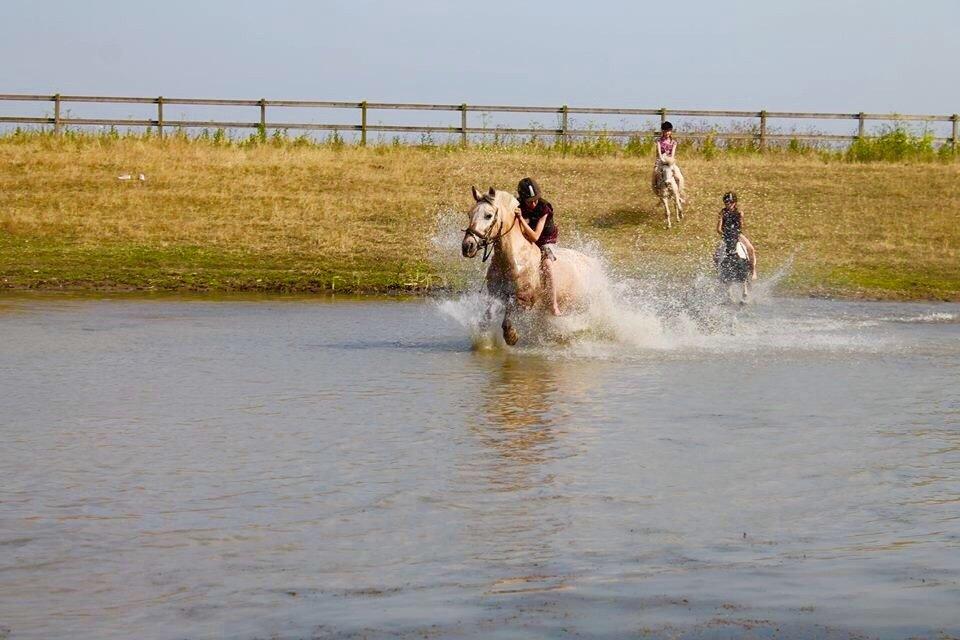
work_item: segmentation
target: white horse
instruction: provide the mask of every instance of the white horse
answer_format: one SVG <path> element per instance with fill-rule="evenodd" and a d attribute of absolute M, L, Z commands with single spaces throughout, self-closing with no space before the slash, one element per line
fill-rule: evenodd
<path fill-rule="evenodd" d="M 523 236 L 518 219 L 520 215 L 519 202 L 511 193 L 490 188 L 488 194 L 482 194 L 473 186 L 472 193 L 476 203 L 469 213 L 469 223 L 462 242 L 462 255 L 470 259 L 483 249 L 483 259 L 492 258 L 486 276 L 488 293 L 504 302 L 505 311 L 502 325 L 503 337 L 507 344 L 514 345 L 520 338 L 510 316 L 518 309 L 535 309 L 547 316 L 551 307 L 550 292 L 544 281 L 544 270 L 541 265 L 542 257 L 540 248 Z M 602 271 L 598 261 L 575 250 L 556 247 L 553 252 L 556 259 L 550 266 L 558 303 L 563 311 L 584 309 L 589 303 L 591 294 L 602 280 Z"/>
<path fill-rule="evenodd" d="M 671 220 L 671 214 L 668 201 L 672 196 L 676 209 L 676 213 L 678 221 L 683 218 L 683 213 L 680 195 L 680 189 L 674 174 L 676 169 L 674 157 L 669 156 L 665 156 L 662 161 L 657 164 L 657 175 L 655 185 L 653 191 L 661 201 L 665 212 L 666 220 L 668 229 L 672 227 Z"/>

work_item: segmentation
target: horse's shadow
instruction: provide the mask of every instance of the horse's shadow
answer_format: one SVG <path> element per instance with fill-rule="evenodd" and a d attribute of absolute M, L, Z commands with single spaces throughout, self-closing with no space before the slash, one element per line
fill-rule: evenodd
<path fill-rule="evenodd" d="M 640 226 L 654 228 L 662 228 L 664 220 L 662 211 L 638 206 L 631 206 L 613 209 L 593 219 L 592 223 L 594 227 L 605 229 L 616 229 L 628 226 Z"/>

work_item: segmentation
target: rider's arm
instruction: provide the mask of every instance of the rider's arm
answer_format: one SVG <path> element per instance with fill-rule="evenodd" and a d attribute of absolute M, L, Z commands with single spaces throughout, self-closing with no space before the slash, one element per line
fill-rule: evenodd
<path fill-rule="evenodd" d="M 535 242 L 538 241 L 545 227 L 548 216 L 544 214 L 540 219 L 534 232 L 534 236 L 531 241 Z"/>
<path fill-rule="evenodd" d="M 531 242 L 537 242 L 545 226 L 547 216 L 541 217 L 535 230 L 531 228 L 524 218 L 518 215 L 518 219 L 521 225 L 521 231 L 525 238 Z"/>
<path fill-rule="evenodd" d="M 717 226 L 716 230 L 719 235 L 723 235 L 722 224 L 723 214 L 721 211 L 718 215 L 717 222 Z"/>
<path fill-rule="evenodd" d="M 535 231 L 530 227 L 525 218 L 524 219 L 521 215 L 517 215 L 517 219 L 522 235 L 528 240 L 532 242 L 536 242 L 537 236 Z"/>

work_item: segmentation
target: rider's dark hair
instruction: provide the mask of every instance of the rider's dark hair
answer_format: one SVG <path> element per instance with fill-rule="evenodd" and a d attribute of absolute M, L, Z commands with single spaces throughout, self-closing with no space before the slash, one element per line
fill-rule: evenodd
<path fill-rule="evenodd" d="M 723 195 L 722 199 L 724 204 L 731 203 L 737 203 L 737 194 L 732 191 L 728 191 Z"/>
<path fill-rule="evenodd" d="M 670 131 L 672 132 L 674 127 L 670 121 L 664 121 L 661 125 L 661 130 L 662 132 L 666 132 Z"/>

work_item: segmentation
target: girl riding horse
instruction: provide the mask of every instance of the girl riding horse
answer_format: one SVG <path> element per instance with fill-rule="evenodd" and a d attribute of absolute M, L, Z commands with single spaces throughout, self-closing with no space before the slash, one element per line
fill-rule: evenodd
<path fill-rule="evenodd" d="M 541 268 L 549 295 L 553 315 L 560 316 L 562 312 L 558 305 L 556 289 L 554 285 L 553 267 L 552 263 L 557 259 L 552 249 L 558 238 L 558 228 L 554 221 L 553 206 L 543 199 L 539 185 L 531 178 L 527 177 L 519 181 L 517 190 L 521 216 L 519 220 L 524 237 L 538 246 L 541 251 Z"/>
<path fill-rule="evenodd" d="M 655 147 L 656 157 L 655 164 L 652 176 L 652 187 L 655 192 L 658 188 L 658 182 L 661 171 L 661 165 L 665 162 L 668 157 L 674 159 L 673 167 L 673 171 L 679 190 L 680 201 L 685 203 L 685 181 L 679 167 L 675 162 L 676 154 L 676 150 L 678 142 L 672 138 L 673 128 L 672 122 L 664 121 L 661 126 L 661 136 L 657 141 Z"/>
<path fill-rule="evenodd" d="M 751 269 L 751 280 L 757 280 L 755 248 L 742 231 L 743 227 L 743 215 L 737 205 L 737 194 L 731 191 L 724 194 L 722 199 L 725 206 L 718 215 L 717 233 L 722 236 L 728 245 L 735 245 L 738 240 L 746 249 Z"/>

